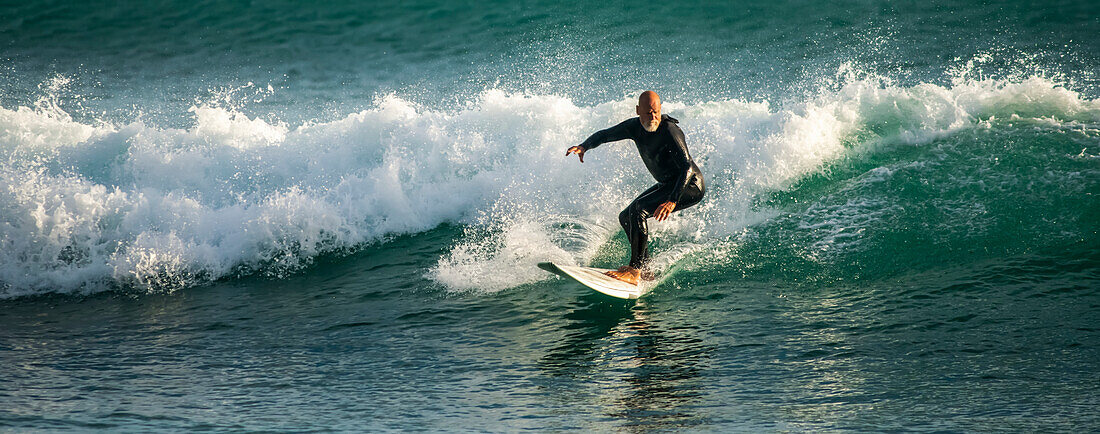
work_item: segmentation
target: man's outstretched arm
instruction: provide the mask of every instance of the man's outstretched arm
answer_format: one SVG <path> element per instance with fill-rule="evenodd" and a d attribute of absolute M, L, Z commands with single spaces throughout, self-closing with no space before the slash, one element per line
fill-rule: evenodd
<path fill-rule="evenodd" d="M 630 132 L 628 126 L 631 121 L 638 122 L 634 119 L 629 119 L 619 124 L 597 132 L 593 134 L 580 145 L 571 147 L 567 150 L 566 155 L 576 153 L 583 164 L 583 156 L 586 151 L 594 148 L 604 143 L 616 141 L 630 138 Z"/>

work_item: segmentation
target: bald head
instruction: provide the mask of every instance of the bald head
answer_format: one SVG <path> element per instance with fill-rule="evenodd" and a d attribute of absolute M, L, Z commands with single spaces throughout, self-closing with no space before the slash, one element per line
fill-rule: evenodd
<path fill-rule="evenodd" d="M 660 105 L 660 98 L 656 92 L 652 91 L 646 91 L 641 93 L 639 97 L 639 106 L 647 106 L 651 104 L 655 104 Z"/>
<path fill-rule="evenodd" d="M 649 132 L 654 132 L 659 126 L 661 119 L 661 103 L 660 98 L 655 91 L 645 91 L 640 95 L 636 111 L 639 116 L 639 119 L 644 129 Z"/>

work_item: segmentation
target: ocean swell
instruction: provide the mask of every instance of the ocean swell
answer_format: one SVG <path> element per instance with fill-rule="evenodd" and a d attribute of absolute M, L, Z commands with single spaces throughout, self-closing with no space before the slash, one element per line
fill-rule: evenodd
<path fill-rule="evenodd" d="M 87 293 L 122 288 L 140 291 L 168 291 L 230 277 L 259 273 L 281 276 L 308 266 L 318 255 L 350 251 L 395 235 L 425 231 L 447 222 L 462 224 L 467 232 L 426 275 L 450 290 L 497 291 L 542 278 L 516 279 L 512 270 L 543 260 L 589 263 L 618 229 L 614 217 L 629 200 L 652 182 L 629 144 L 610 144 L 588 154 L 584 165 L 563 156 L 564 150 L 590 133 L 633 115 L 632 96 L 587 107 L 560 96 L 515 94 L 490 89 L 458 108 L 423 107 L 393 95 L 378 98 L 370 108 L 336 120 L 295 125 L 254 117 L 214 104 L 196 104 L 189 113 L 193 121 L 188 128 L 161 128 L 136 121 L 124 124 L 78 122 L 49 101 L 0 111 L 0 298 L 49 293 Z M 669 264 L 694 251 L 706 251 L 779 214 L 778 208 L 758 205 L 760 195 L 786 189 L 846 154 L 872 151 L 882 144 L 919 145 L 1003 119 L 1038 119 L 1063 128 L 1067 123 L 1093 129 L 1100 120 L 1100 102 L 1084 98 L 1054 81 L 1038 77 L 1014 81 L 964 80 L 947 87 L 927 84 L 904 88 L 873 77 L 852 80 L 803 100 L 774 105 L 763 101 L 728 100 L 683 104 L 666 95 L 665 111 L 681 119 L 692 152 L 707 176 L 708 198 L 667 223 L 652 225 L 655 231 L 690 248 L 664 248 L 657 258 Z M 862 201 L 857 206 L 873 208 L 862 216 L 874 218 L 874 202 Z M 841 239 L 846 229 L 831 228 Z"/>

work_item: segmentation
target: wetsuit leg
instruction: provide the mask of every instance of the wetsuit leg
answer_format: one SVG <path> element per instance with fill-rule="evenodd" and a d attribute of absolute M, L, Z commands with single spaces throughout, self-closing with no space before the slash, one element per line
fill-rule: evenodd
<path fill-rule="evenodd" d="M 631 257 L 629 265 L 634 268 L 642 268 L 648 259 L 647 245 L 648 241 L 648 228 L 646 220 L 654 214 L 658 206 L 667 201 L 673 187 L 671 184 L 663 184 L 659 183 L 648 189 L 640 195 L 625 209 L 619 214 L 619 221 L 627 235 L 628 240 L 631 246 Z M 673 212 L 676 212 L 694 205 L 700 201 L 703 195 L 703 191 L 698 184 L 693 182 L 684 189 L 680 200 Z"/>
<path fill-rule="evenodd" d="M 658 183 L 643 192 L 625 209 L 619 215 L 619 221 L 626 235 L 632 251 L 630 263 L 631 267 L 638 268 L 645 259 L 648 239 L 648 229 L 645 220 L 656 208 L 658 204 L 653 206 L 649 213 L 645 213 L 645 205 L 653 200 L 646 201 L 645 198 L 655 195 L 665 185 Z"/>

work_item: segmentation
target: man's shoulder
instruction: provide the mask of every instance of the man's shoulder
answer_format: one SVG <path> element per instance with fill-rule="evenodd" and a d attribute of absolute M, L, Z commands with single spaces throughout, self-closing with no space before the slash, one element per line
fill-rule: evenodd
<path fill-rule="evenodd" d="M 641 126 L 640 119 L 638 116 L 634 116 L 636 117 L 629 118 L 620 123 L 619 125 L 625 127 Z"/>
<path fill-rule="evenodd" d="M 627 131 L 633 136 L 637 135 L 641 129 L 641 125 L 639 117 L 635 117 L 625 120 L 614 127 L 616 128 L 621 128 Z"/>
<path fill-rule="evenodd" d="M 683 135 L 682 129 L 678 125 L 679 121 L 677 119 L 669 117 L 665 117 L 662 124 L 666 125 L 669 132 L 672 133 L 677 133 Z"/>

